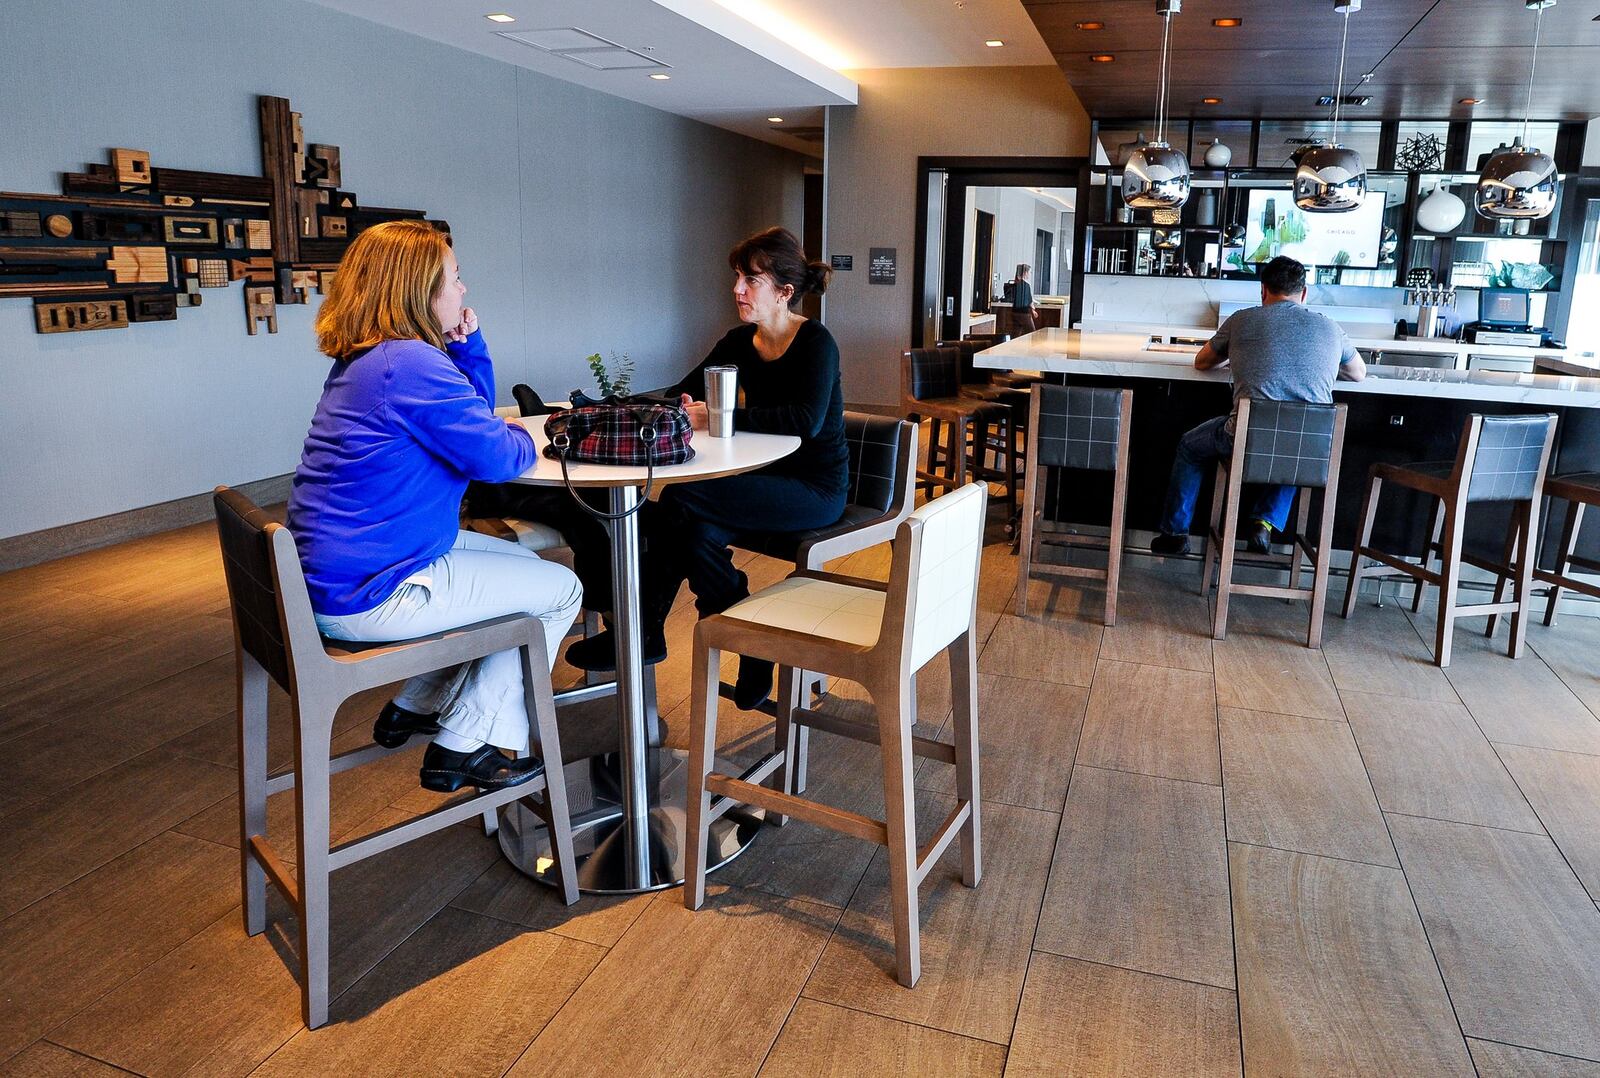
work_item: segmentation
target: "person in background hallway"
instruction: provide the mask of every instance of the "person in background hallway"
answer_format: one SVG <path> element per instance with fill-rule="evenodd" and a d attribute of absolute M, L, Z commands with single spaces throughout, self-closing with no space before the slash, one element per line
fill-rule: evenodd
<path fill-rule="evenodd" d="M 353 641 L 396 641 L 512 614 L 532 613 L 544 623 L 549 662 L 580 609 L 583 591 L 572 571 L 503 540 L 459 530 L 459 508 L 469 480 L 505 481 L 535 464 L 534 439 L 522 426 L 495 416 L 493 367 L 446 235 L 419 221 L 396 221 L 367 228 L 349 247 L 316 321 L 320 349 L 335 360 L 315 412 L 289 499 L 287 524 L 296 539 L 317 625 L 325 637 Z M 420 783 L 429 790 L 494 789 L 524 783 L 543 772 L 541 760 L 509 758 L 498 749 L 526 753 L 529 741 L 520 656 L 515 648 L 457 667 L 410 679 L 374 723 L 374 741 L 392 748 L 421 733 L 434 735 L 420 764 Z"/>
<path fill-rule="evenodd" d="M 1019 264 L 1016 269 L 1012 299 L 1013 317 L 1012 315 L 1013 335 L 1020 335 L 1037 329 L 1036 315 L 1037 311 L 1028 277 L 1032 268 L 1026 264 Z"/>
<path fill-rule="evenodd" d="M 838 347 L 827 329 L 797 312 L 803 295 L 823 293 L 830 272 L 826 264 L 808 260 L 797 238 L 785 228 L 772 228 L 744 240 L 729 253 L 734 299 L 741 325 L 727 333 L 702 362 L 669 391 L 683 400 L 696 433 L 708 430 L 708 412 L 702 400 L 706 366 L 736 365 L 742 405 L 734 411 L 735 430 L 799 436 L 802 445 L 791 455 L 752 472 L 666 487 L 657 503 L 647 503 L 642 525 L 645 547 L 642 577 L 643 648 L 647 656 L 665 653 L 663 624 L 683 580 L 688 581 L 701 617 L 721 612 L 749 595 L 747 575 L 733 565 L 730 543 L 739 534 L 800 532 L 831 525 L 843 515 L 849 483 Z M 744 710 L 758 706 L 771 692 L 773 664 L 742 657 L 734 700 Z M 614 635 L 608 631 L 569 646 L 566 661 L 582 670 L 615 669 Z"/>
<path fill-rule="evenodd" d="M 1230 364 L 1234 402 L 1242 398 L 1332 403 L 1331 390 L 1336 377 L 1359 382 L 1365 375 L 1364 362 L 1336 322 L 1304 306 L 1307 293 L 1305 266 L 1282 255 L 1264 265 L 1260 277 L 1261 306 L 1236 311 L 1195 355 L 1194 366 L 1201 371 Z M 1181 437 L 1176 453 L 1159 532 L 1150 545 L 1155 554 L 1170 555 L 1187 554 L 1189 529 L 1204 470 L 1233 451 L 1234 413 L 1201 423 Z M 1247 534 L 1251 551 L 1268 553 L 1273 530 L 1284 530 L 1295 491 L 1291 487 L 1263 486 L 1253 506 L 1254 527 Z"/>

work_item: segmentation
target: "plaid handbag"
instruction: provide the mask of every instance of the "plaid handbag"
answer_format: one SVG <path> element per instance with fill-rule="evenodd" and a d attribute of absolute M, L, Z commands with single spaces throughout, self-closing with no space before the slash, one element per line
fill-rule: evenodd
<path fill-rule="evenodd" d="M 630 513 L 637 511 L 649 497 L 655 467 L 685 463 L 694 457 L 691 423 L 684 408 L 675 401 L 649 397 L 609 398 L 604 402 L 594 402 L 579 392 L 572 395 L 579 406 L 557 412 L 546 418 L 545 431 L 549 441 L 543 453 L 560 462 L 565 483 L 579 505 L 594 515 L 610 520 L 620 517 L 596 510 L 574 493 L 567 470 L 570 462 L 623 466 L 645 466 L 647 473 L 644 495 Z"/>

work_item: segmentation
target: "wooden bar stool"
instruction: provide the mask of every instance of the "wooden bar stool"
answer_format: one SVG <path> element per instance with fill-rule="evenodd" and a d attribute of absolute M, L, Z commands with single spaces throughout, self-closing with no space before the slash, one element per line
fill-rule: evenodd
<path fill-rule="evenodd" d="M 746 803 L 887 846 L 899 982 L 911 988 L 920 976 L 918 887 L 951 843 L 961 836 L 964 884 L 975 888 L 981 873 L 976 667 L 976 602 L 987 496 L 986 486 L 971 484 L 915 510 L 897 529 L 888 584 L 804 570 L 697 624 L 695 633 L 690 751 L 685 906 L 697 910 L 704 901 L 709 825 L 736 803 Z M 741 779 L 710 772 L 716 746 L 717 674 L 724 650 L 779 663 L 779 731 L 787 750 Z M 796 730 L 810 727 L 881 746 L 886 819 L 881 821 L 796 796 L 793 782 Z M 912 736 L 915 673 L 942 652 L 950 660 L 955 745 Z M 914 754 L 955 765 L 957 807 L 918 850 L 912 778 Z M 799 707 L 797 670 L 824 673 L 861 683 L 872 697 L 877 723 L 859 723 Z M 759 784 L 782 767 L 782 788 L 776 791 Z"/>
<path fill-rule="evenodd" d="M 542 622 L 530 614 L 502 617 L 419 639 L 374 645 L 324 641 L 317 629 L 293 536 L 237 491 L 219 486 L 213 503 L 235 629 L 240 753 L 240 849 L 245 929 L 252 936 L 266 929 L 266 883 L 270 880 L 294 907 L 298 918 L 303 1022 L 311 1029 L 325 1024 L 328 1016 L 329 882 L 332 871 L 521 799 L 550 827 L 564 902 L 571 905 L 578 897 L 564 775 Z M 330 776 L 407 748 L 372 745 L 331 756 L 330 744 L 336 711 L 345 700 L 361 691 L 512 649 L 520 650 L 531 743 L 548 764 L 545 774 L 513 787 L 444 802 L 441 807 L 358 840 L 330 844 Z M 294 733 L 295 768 L 268 777 L 268 680 L 288 692 Z M 294 789 L 299 864 L 296 870 L 285 863 L 267 836 L 268 795 Z"/>
<path fill-rule="evenodd" d="M 1353 559 L 1342 615 L 1348 619 L 1354 608 L 1366 558 L 1394 568 L 1418 581 L 1413 610 L 1419 605 L 1422 585 L 1431 583 L 1440 589 L 1434 661 L 1441 667 L 1449 666 L 1454 622 L 1461 616 L 1513 614 L 1509 657 L 1521 657 L 1536 557 L 1515 557 L 1514 550 L 1528 547 L 1538 530 L 1539 507 L 1557 422 L 1556 415 L 1488 416 L 1473 414 L 1466 420 L 1455 461 L 1409 465 L 1375 464 L 1371 470 L 1363 503 L 1361 528 Z M 1369 546 L 1382 486 L 1385 480 L 1439 499 L 1434 516 L 1437 535 L 1426 546 L 1421 565 Z M 1464 550 L 1465 515 L 1471 503 L 1513 502 L 1513 519 L 1507 535 L 1507 563 L 1495 563 Z M 1495 573 L 1498 580 L 1513 579 L 1515 598 L 1507 603 L 1498 592 L 1494 603 L 1457 606 L 1461 565 L 1465 563 Z M 1442 562 L 1437 572 L 1428 568 L 1429 556 L 1437 550 Z"/>
<path fill-rule="evenodd" d="M 1133 391 L 1039 384 L 1032 388 L 1029 412 L 1017 610 L 1018 616 L 1026 615 L 1028 582 L 1032 578 L 1087 578 L 1105 580 L 1104 625 L 1115 625 L 1124 533 Z M 1058 475 L 1063 468 L 1113 472 L 1113 490 L 1108 537 L 1055 533 L 1043 518 L 1045 488 L 1040 475 Z M 1107 550 L 1106 569 L 1082 566 L 1035 564 L 1044 545 L 1076 546 Z"/>
<path fill-rule="evenodd" d="M 1238 594 L 1310 600 L 1307 648 L 1320 648 L 1332 548 L 1334 507 L 1348 406 L 1298 402 L 1242 399 L 1238 402 L 1232 455 L 1218 461 L 1203 569 L 1202 595 L 1211 590 L 1213 565 L 1220 563 L 1213 621 L 1214 639 L 1225 640 L 1230 595 Z M 1295 487 L 1298 514 L 1289 537 L 1291 554 L 1251 559 L 1254 563 L 1280 566 L 1289 570 L 1287 586 L 1239 583 L 1233 580 L 1241 492 L 1245 483 Z M 1311 494 L 1319 490 L 1320 532 L 1314 548 L 1307 537 Z M 1303 557 L 1311 561 L 1314 582 L 1310 588 L 1299 587 Z"/>
<path fill-rule="evenodd" d="M 969 469 L 969 446 L 980 465 L 990 426 L 1009 430 L 1011 410 L 1005 403 L 977 399 L 962 393 L 960 349 L 953 347 L 911 349 L 902 355 L 902 410 L 906 417 L 917 423 L 924 417 L 930 420 L 927 468 L 916 473 L 920 485 L 931 498 L 936 488 L 959 489 L 972 478 L 1000 478 L 1009 504 L 1015 510 L 1016 438 L 1009 439 L 1011 450 L 1006 454 L 1002 474 L 994 475 L 983 469 L 981 477 Z"/>
<path fill-rule="evenodd" d="M 1571 577 L 1570 572 L 1574 568 L 1600 572 L 1600 561 L 1578 556 L 1575 552 L 1586 507 L 1600 504 L 1600 472 L 1584 472 L 1551 477 L 1545 481 L 1545 495 L 1567 501 L 1569 506 L 1554 570 L 1543 570 L 1535 562 L 1534 578 L 1552 584 L 1547 602 L 1543 623 L 1548 626 L 1553 624 L 1562 589 L 1566 588 L 1600 599 L 1600 586 Z"/>

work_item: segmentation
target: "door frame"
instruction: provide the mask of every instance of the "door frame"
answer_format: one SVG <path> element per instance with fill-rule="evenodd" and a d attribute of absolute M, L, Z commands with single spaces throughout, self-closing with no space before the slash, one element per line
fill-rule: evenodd
<path fill-rule="evenodd" d="M 926 220 L 928 209 L 928 182 L 931 172 L 945 172 L 946 221 L 961 220 L 963 229 L 952 238 L 945 228 L 944 275 L 939 317 L 941 337 L 950 332 L 952 324 L 959 327 L 959 311 L 952 315 L 944 314 L 944 302 L 951 294 L 952 256 L 954 263 L 954 286 L 959 300 L 962 254 L 960 238 L 964 236 L 966 189 L 977 186 L 1015 186 L 1074 187 L 1077 191 L 1073 233 L 1073 264 L 1068 324 L 1076 323 L 1081 314 L 1083 223 L 1088 194 L 1090 160 L 1086 157 L 997 157 L 919 156 L 917 160 L 916 195 L 916 240 L 914 254 L 914 286 L 911 299 L 911 343 L 914 348 L 933 343 L 924 340 L 922 317 L 923 285 L 930 256 Z"/>

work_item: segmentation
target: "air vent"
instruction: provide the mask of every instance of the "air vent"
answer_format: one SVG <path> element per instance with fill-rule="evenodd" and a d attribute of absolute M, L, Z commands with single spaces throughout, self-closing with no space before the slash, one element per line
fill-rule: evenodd
<path fill-rule="evenodd" d="M 1370 104 L 1372 97 L 1368 95 L 1347 94 L 1341 100 L 1341 105 L 1358 107 Z M 1320 107 L 1331 107 L 1334 103 L 1333 95 L 1321 95 L 1315 103 Z"/>
<path fill-rule="evenodd" d="M 616 70 L 665 69 L 671 66 L 642 53 L 576 27 L 507 31 L 493 31 L 496 35 L 574 62 L 595 70 Z"/>

